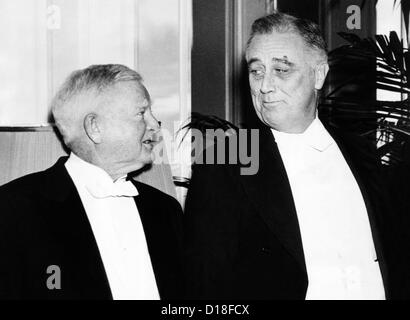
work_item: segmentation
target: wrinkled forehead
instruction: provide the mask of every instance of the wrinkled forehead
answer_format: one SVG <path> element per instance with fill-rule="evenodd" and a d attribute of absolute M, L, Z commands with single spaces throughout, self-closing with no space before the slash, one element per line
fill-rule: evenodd
<path fill-rule="evenodd" d="M 269 34 L 256 34 L 251 41 L 246 51 L 246 59 L 248 63 L 255 60 L 265 60 L 267 59 L 279 62 L 292 63 L 297 63 L 308 59 L 306 55 L 309 49 L 304 40 L 299 34 L 292 32 L 279 33 L 275 31 Z"/>
<path fill-rule="evenodd" d="M 100 112 L 106 112 L 111 113 L 120 112 L 124 111 L 128 113 L 139 108 L 151 108 L 151 99 L 148 90 L 141 84 L 135 81 L 120 82 L 109 88 L 99 95 L 98 99 L 99 101 L 99 108 Z"/>
<path fill-rule="evenodd" d="M 148 107 L 151 105 L 151 99 L 148 91 L 144 85 L 136 81 L 123 81 L 125 82 L 120 82 L 116 84 L 113 88 L 113 95 L 121 99 L 129 99 L 141 106 Z"/>

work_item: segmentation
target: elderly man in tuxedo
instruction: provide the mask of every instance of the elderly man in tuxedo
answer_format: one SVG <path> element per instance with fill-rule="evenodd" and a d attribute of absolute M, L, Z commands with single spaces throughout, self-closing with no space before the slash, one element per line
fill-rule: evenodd
<path fill-rule="evenodd" d="M 381 299 L 401 297 L 398 243 L 394 237 L 398 233 L 393 218 L 386 208 L 387 200 L 379 176 L 379 167 L 373 148 L 364 141 L 325 126 L 317 117 L 318 96 L 329 70 L 325 43 L 317 25 L 312 22 L 281 13 L 274 13 L 254 21 L 246 53 L 253 107 L 261 123 L 259 134 L 259 160 L 259 171 L 253 175 L 241 175 L 240 165 L 195 165 L 186 204 L 186 259 L 189 296 L 197 298 L 280 299 Z"/>
<path fill-rule="evenodd" d="M 54 166 L 44 171 L 28 175 L 0 187 L 0 298 L 13 299 L 134 299 L 151 300 L 177 298 L 181 295 L 181 208 L 175 199 L 147 185 L 127 179 L 130 174 L 153 162 L 153 147 L 158 142 L 159 124 L 152 113 L 150 96 L 138 73 L 122 65 L 96 65 L 72 73 L 56 95 L 52 103 L 52 112 L 57 126 L 67 147 L 71 150 L 69 157 L 60 158 Z"/>

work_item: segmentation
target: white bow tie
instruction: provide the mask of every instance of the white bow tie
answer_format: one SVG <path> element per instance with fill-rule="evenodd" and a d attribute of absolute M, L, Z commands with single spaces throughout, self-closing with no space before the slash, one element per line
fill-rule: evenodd
<path fill-rule="evenodd" d="M 134 197 L 138 195 L 138 191 L 134 185 L 131 181 L 125 181 L 125 178 L 121 179 L 116 180 L 118 181 L 107 183 L 100 183 L 97 181 L 91 182 L 87 184 L 86 188 L 94 198 L 101 199 L 111 197 Z"/>

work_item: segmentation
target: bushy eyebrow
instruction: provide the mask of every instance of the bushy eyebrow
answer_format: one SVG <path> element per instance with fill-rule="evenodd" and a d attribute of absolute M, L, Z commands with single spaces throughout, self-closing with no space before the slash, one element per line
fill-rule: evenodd
<path fill-rule="evenodd" d="M 282 63 L 290 67 L 293 67 L 294 65 L 294 63 L 289 61 L 287 57 L 285 56 L 282 58 L 273 58 L 272 61 L 276 63 Z"/>
<path fill-rule="evenodd" d="M 295 65 L 294 63 L 289 61 L 286 55 L 282 58 L 275 58 L 277 57 L 272 58 L 272 62 L 277 63 L 282 63 L 290 67 L 293 67 Z M 252 64 L 256 62 L 261 62 L 261 60 L 257 58 L 253 58 L 249 60 L 247 64 L 248 66 L 248 67 Z"/>
<path fill-rule="evenodd" d="M 261 60 L 257 58 L 254 58 L 250 59 L 247 63 L 248 67 L 250 67 L 250 65 L 256 62 L 261 62 Z"/>

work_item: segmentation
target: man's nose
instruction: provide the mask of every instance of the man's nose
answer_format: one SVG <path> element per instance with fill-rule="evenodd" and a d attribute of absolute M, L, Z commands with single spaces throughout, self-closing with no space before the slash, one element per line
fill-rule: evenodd
<path fill-rule="evenodd" d="M 161 122 L 156 119 L 155 116 L 154 116 L 150 113 L 148 117 L 145 118 L 147 127 L 147 129 L 155 132 L 155 133 L 160 131 L 161 127 Z"/>
<path fill-rule="evenodd" d="M 260 88 L 261 93 L 267 93 L 276 91 L 276 80 L 274 76 L 269 74 L 266 74 L 262 81 L 261 90 Z"/>

